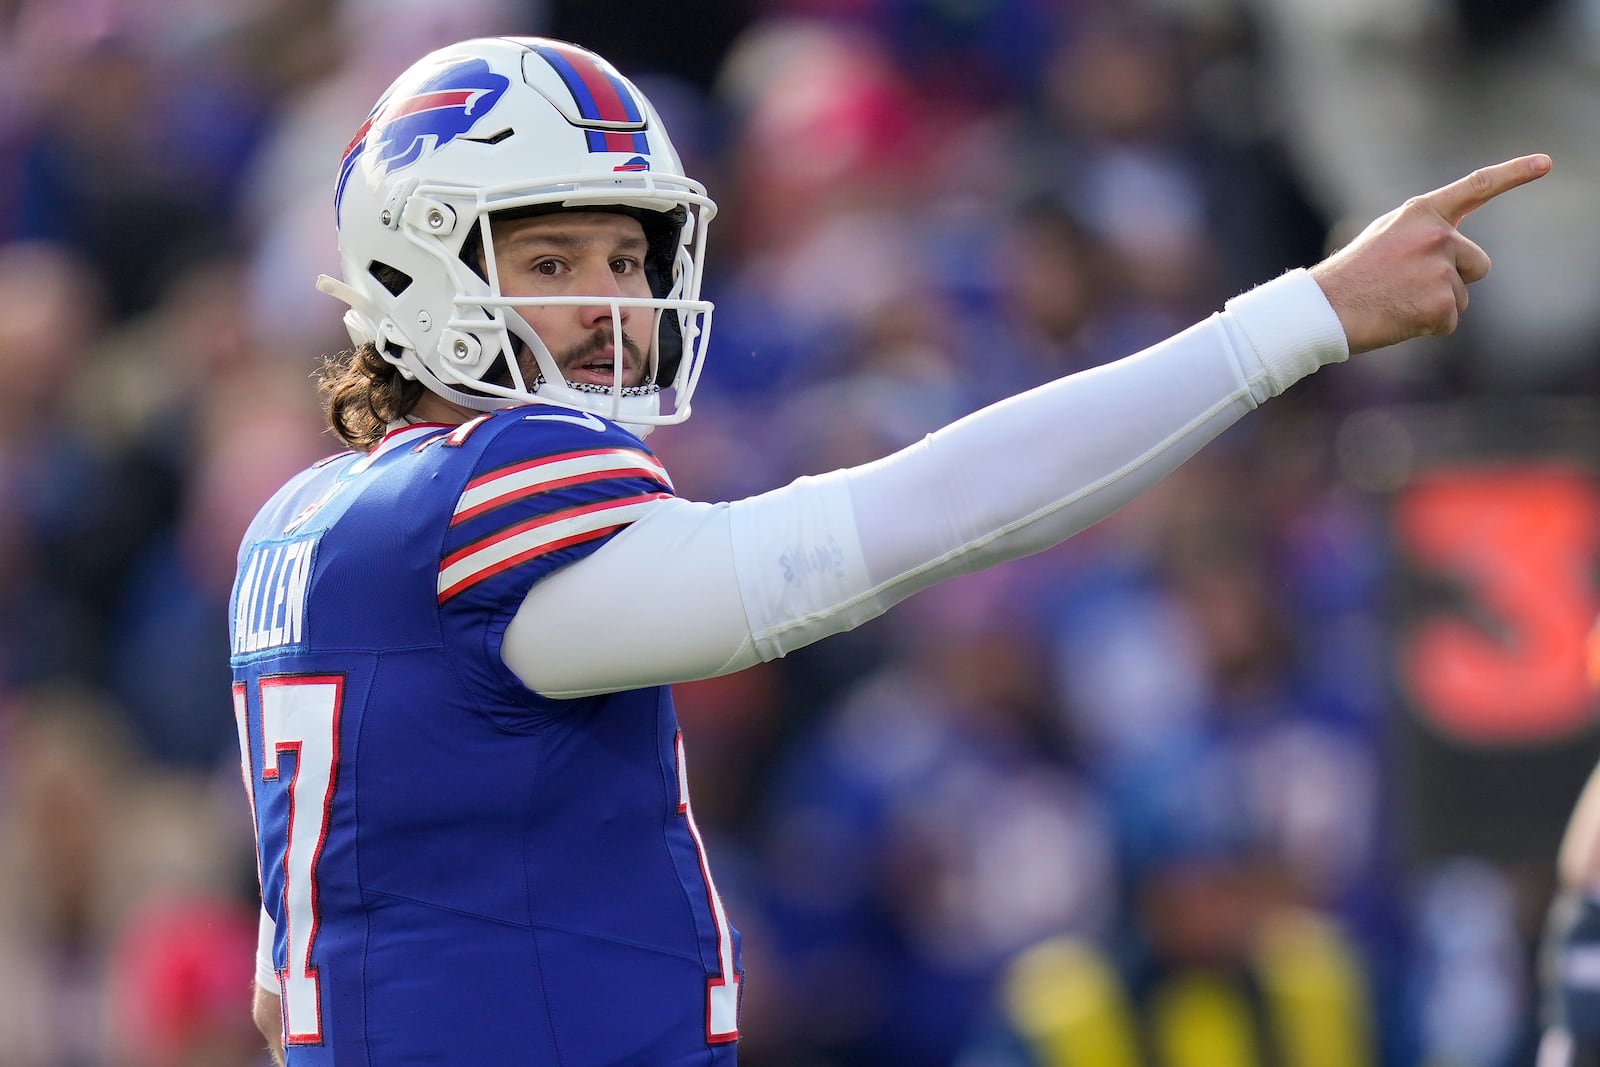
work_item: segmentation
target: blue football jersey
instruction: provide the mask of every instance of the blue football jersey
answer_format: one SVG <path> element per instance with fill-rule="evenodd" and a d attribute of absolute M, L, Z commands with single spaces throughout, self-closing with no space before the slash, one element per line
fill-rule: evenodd
<path fill-rule="evenodd" d="M 721 907 L 690 806 L 678 723 L 665 686 L 565 701 L 530 692 L 502 662 L 501 639 L 533 583 L 588 554 L 673 491 L 666 471 L 636 436 L 596 416 L 534 405 L 482 416 L 460 426 L 411 426 L 393 433 L 371 452 L 337 455 L 296 476 L 260 512 L 244 538 L 231 605 L 233 696 L 244 770 L 256 822 L 263 904 L 276 923 L 275 957 L 290 1065 L 732 1065 L 741 986 L 738 937 Z M 618 629 L 592 638 L 614 644 L 627 633 L 621 610 Z"/>

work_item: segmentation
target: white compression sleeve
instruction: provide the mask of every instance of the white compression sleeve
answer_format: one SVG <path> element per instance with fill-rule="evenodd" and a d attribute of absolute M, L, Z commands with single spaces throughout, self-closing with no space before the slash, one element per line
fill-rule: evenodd
<path fill-rule="evenodd" d="M 881 461 L 795 483 L 727 506 L 670 501 L 627 528 L 597 554 L 536 585 L 506 633 L 504 660 L 531 688 L 551 696 L 577 696 L 728 673 L 858 625 L 938 580 L 1043 549 L 1096 522 L 1156 483 L 1253 407 L 1316 368 L 1349 355 L 1336 315 L 1306 271 L 1296 271 L 1229 302 L 1228 310 L 1132 357 L 1054 382 L 984 409 Z M 630 628 L 629 657 L 619 663 L 614 639 L 619 617 Z"/>

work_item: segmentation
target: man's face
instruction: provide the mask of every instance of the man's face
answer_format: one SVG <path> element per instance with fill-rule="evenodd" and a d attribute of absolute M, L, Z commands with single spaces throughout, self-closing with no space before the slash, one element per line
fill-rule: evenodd
<path fill-rule="evenodd" d="M 575 298 L 651 297 L 644 267 L 648 246 L 641 223 L 631 216 L 601 211 L 574 210 L 499 222 L 494 225 L 494 251 L 502 295 L 510 297 L 560 297 Z M 644 347 L 653 335 L 653 314 L 649 309 L 621 308 L 622 337 L 619 344 L 609 304 L 521 307 L 517 309 L 545 343 L 568 382 L 613 386 L 615 360 L 624 359 L 623 386 L 641 385 L 646 371 Z"/>

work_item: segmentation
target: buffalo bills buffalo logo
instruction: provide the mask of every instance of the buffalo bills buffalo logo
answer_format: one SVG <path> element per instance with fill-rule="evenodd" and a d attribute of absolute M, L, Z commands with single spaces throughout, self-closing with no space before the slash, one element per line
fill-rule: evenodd
<path fill-rule="evenodd" d="M 399 87 L 380 102 L 345 150 L 335 196 L 336 211 L 341 203 L 345 187 L 358 160 L 366 153 L 375 153 L 372 163 L 385 173 L 410 165 L 466 133 L 497 104 L 510 84 L 507 78 L 491 71 L 483 59 L 470 59 L 443 68 L 419 84 Z"/>

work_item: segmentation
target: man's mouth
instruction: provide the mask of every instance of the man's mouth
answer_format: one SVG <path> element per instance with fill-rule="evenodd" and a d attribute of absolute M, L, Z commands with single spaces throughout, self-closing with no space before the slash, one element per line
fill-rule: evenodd
<path fill-rule="evenodd" d="M 561 361 L 562 371 L 569 384 L 609 390 L 617 385 L 620 365 L 620 379 L 623 388 L 638 387 L 644 375 L 642 356 L 634 342 L 624 335 L 616 344 L 608 333 L 598 333 L 574 350 L 568 352 Z"/>
<path fill-rule="evenodd" d="M 608 348 L 580 361 L 565 371 L 569 382 L 608 386 L 614 385 L 617 380 L 617 357 L 612 349 Z M 633 370 L 626 355 L 622 356 L 622 381 L 624 385 L 632 384 Z"/>

